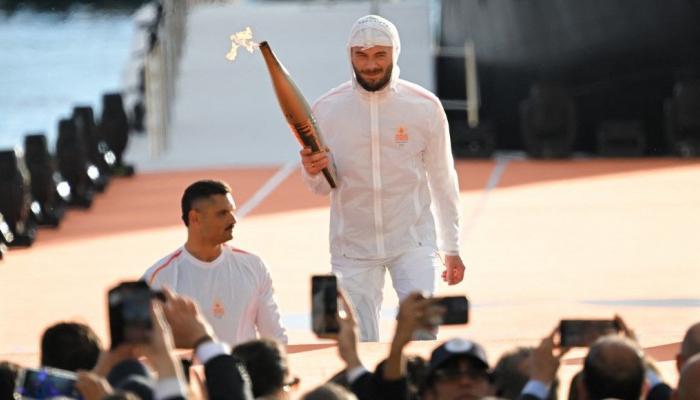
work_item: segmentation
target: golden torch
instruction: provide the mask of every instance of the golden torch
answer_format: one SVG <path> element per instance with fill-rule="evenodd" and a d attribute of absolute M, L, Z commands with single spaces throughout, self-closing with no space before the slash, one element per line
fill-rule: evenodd
<path fill-rule="evenodd" d="M 258 44 L 268 68 L 274 89 L 282 111 L 285 116 L 290 127 L 298 140 L 303 147 L 309 147 L 314 153 L 320 151 L 325 148 L 320 131 L 312 114 L 309 106 L 301 92 L 294 83 L 289 74 L 273 53 L 268 43 L 264 41 Z M 335 177 L 329 168 L 323 168 L 322 173 L 332 188 L 336 187 Z"/>

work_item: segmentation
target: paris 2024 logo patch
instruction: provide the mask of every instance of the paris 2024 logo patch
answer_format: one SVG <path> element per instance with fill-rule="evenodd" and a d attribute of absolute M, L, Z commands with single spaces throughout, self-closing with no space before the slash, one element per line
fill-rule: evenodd
<path fill-rule="evenodd" d="M 214 317 L 219 318 L 219 319 L 223 317 L 225 313 L 225 308 L 222 301 L 218 298 L 215 298 L 213 303 L 212 310 Z"/>
<path fill-rule="evenodd" d="M 402 147 L 407 144 L 409 140 L 409 136 L 405 127 L 403 126 L 399 126 L 396 131 L 394 136 L 395 142 L 399 147 Z"/>

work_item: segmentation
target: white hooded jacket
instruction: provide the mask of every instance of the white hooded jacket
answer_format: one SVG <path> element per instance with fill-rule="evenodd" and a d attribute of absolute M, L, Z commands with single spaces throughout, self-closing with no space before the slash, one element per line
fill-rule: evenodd
<path fill-rule="evenodd" d="M 331 194 L 330 243 L 331 255 L 362 259 L 376 259 L 395 256 L 407 250 L 422 246 L 436 246 L 436 226 L 431 208 L 433 204 L 439 228 L 438 249 L 449 255 L 459 254 L 459 190 L 452 157 L 447 119 L 439 99 L 429 91 L 415 84 L 399 79 L 397 60 L 400 50 L 398 32 L 392 23 L 378 16 L 370 15 L 360 19 L 353 25 L 347 49 L 360 43 L 367 48 L 376 45 L 389 45 L 382 42 L 390 39 L 393 49 L 393 70 L 390 83 L 378 91 L 369 92 L 357 83 L 354 72 L 352 79 L 320 97 L 312 106 L 312 111 L 331 153 L 331 160 L 337 174 L 337 188 L 332 190 L 321 173 L 311 177 L 301 168 L 305 184 L 314 194 Z"/>

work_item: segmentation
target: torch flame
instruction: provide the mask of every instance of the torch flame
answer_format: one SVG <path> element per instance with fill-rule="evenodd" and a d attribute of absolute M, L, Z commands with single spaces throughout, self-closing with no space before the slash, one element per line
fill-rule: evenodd
<path fill-rule="evenodd" d="M 250 27 L 245 27 L 247 28 L 243 31 L 238 32 L 230 36 L 231 44 L 231 48 L 227 54 L 226 53 L 226 58 L 230 61 L 234 61 L 237 56 L 239 46 L 240 47 L 244 47 L 248 52 L 253 53 L 254 49 L 260 45 L 252 40 L 253 36 L 252 31 Z"/>

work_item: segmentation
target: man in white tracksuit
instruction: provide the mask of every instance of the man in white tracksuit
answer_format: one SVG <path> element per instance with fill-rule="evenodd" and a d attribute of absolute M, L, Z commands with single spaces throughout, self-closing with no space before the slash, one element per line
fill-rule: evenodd
<path fill-rule="evenodd" d="M 235 203 L 229 186 L 222 181 L 200 180 L 188 186 L 181 199 L 182 219 L 187 229 L 187 239 L 184 245 L 161 259 L 147 270 L 142 279 L 151 287 L 157 289 L 167 286 L 176 293 L 190 297 L 196 302 L 219 338 L 232 345 L 255 339 L 259 336 L 271 338 L 287 343 L 286 329 L 282 325 L 278 306 L 275 299 L 271 276 L 266 266 L 258 256 L 229 245 L 236 224 Z"/>
<path fill-rule="evenodd" d="M 433 293 L 435 286 L 435 272 L 442 264 L 438 250 L 445 254 L 442 278 L 452 286 L 463 279 L 465 268 L 459 254 L 459 193 L 456 172 L 454 168 L 446 116 L 438 98 L 428 90 L 399 78 L 398 58 L 400 47 L 398 32 L 392 23 L 381 17 L 371 15 L 360 18 L 353 25 L 348 43 L 353 75 L 352 79 L 320 97 L 313 106 L 313 113 L 330 151 L 312 153 L 307 147 L 301 151 L 304 182 L 313 193 L 331 195 L 330 242 L 332 270 L 341 277 L 342 285 L 349 294 L 357 312 L 363 341 L 379 340 L 378 330 L 385 270 L 390 272 L 393 285 L 400 300 L 413 291 Z M 337 188 L 332 190 L 320 172 L 325 167 L 334 168 L 337 174 Z"/>

